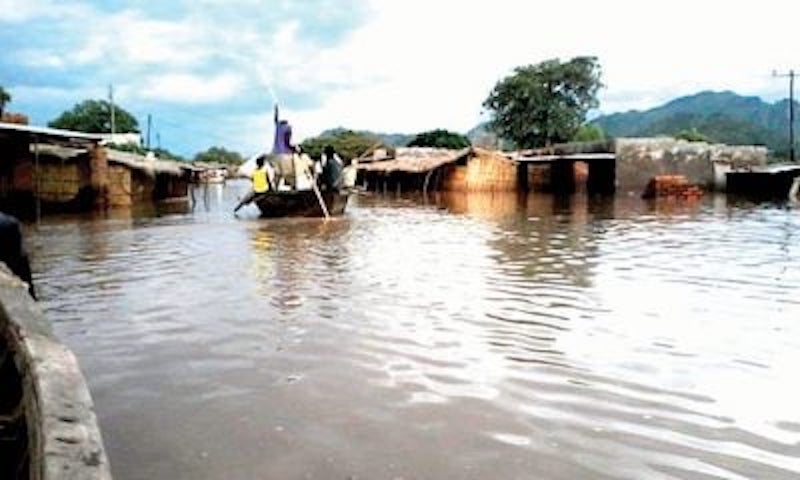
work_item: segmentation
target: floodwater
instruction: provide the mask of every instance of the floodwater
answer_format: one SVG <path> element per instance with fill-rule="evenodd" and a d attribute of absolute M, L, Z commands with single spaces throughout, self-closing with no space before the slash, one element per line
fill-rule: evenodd
<path fill-rule="evenodd" d="M 544 195 L 459 195 L 443 198 L 358 197 L 344 218 L 325 223 L 317 220 L 258 220 L 254 206 L 245 208 L 238 219 L 229 213 L 247 184 L 231 183 L 196 192 L 196 205 L 151 213 L 118 212 L 107 218 L 50 218 L 27 231 L 43 308 L 60 336 L 77 355 L 90 384 L 115 479 L 755 479 L 800 478 L 800 210 L 778 205 L 752 205 L 709 196 L 697 204 L 649 203 L 630 197 L 592 201 L 581 196 L 559 199 Z"/>

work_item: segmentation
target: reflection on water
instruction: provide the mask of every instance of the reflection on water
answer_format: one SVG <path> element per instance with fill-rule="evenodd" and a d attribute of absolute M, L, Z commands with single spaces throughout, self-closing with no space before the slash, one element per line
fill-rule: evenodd
<path fill-rule="evenodd" d="M 644 202 L 638 199 L 468 194 L 412 198 L 358 197 L 345 217 L 326 223 L 313 219 L 260 221 L 253 206 L 234 219 L 230 212 L 248 185 L 235 182 L 195 191 L 194 200 L 179 210 L 115 214 L 111 217 L 50 219 L 28 232 L 44 306 L 57 331 L 77 353 L 88 376 L 116 479 L 389 478 L 792 478 L 800 476 L 800 392 L 794 387 L 800 347 L 800 250 L 794 237 L 800 223 L 796 210 L 711 197 L 696 203 Z"/>

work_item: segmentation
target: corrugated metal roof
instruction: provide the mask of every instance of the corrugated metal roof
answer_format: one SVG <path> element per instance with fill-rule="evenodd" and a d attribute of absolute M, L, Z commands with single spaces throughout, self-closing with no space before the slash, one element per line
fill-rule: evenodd
<path fill-rule="evenodd" d="M 24 135 L 30 138 L 35 138 L 37 141 L 48 140 L 62 141 L 72 143 L 84 144 L 99 143 L 103 138 L 99 135 L 53 128 L 0 122 L 0 132 L 8 132 L 12 134 Z"/>

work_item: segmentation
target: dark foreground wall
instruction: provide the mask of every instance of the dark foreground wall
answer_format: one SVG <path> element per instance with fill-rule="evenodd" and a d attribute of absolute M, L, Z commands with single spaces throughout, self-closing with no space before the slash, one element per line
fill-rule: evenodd
<path fill-rule="evenodd" d="M 26 284 L 10 273 L 4 264 L 0 265 L 0 383 L 0 431 L 6 434 L 0 442 L 0 475 L 3 479 L 60 480 L 109 480 L 111 475 L 88 388 L 72 353 L 56 339 L 37 305 L 28 294 Z"/>

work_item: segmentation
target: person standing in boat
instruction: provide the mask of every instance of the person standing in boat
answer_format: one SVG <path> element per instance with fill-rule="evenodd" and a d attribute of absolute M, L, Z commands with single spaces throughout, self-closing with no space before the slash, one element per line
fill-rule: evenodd
<path fill-rule="evenodd" d="M 357 177 L 357 173 L 358 159 L 352 159 L 346 162 L 346 166 L 343 168 L 341 181 L 340 190 L 349 192 L 355 189 Z"/>
<path fill-rule="evenodd" d="M 252 188 L 239 203 L 234 210 L 235 213 L 244 206 L 250 203 L 260 194 L 267 193 L 270 189 L 270 183 L 268 177 L 267 167 L 265 165 L 265 156 L 261 155 L 256 160 L 256 168 L 251 175 L 251 178 L 253 183 Z"/>
<path fill-rule="evenodd" d="M 329 145 L 324 147 L 321 161 L 322 165 L 321 185 L 322 189 L 329 191 L 333 191 L 338 189 L 340 185 L 342 172 L 344 164 L 341 158 L 335 150 L 333 146 Z"/>
<path fill-rule="evenodd" d="M 295 146 L 295 153 L 293 157 L 294 165 L 293 165 L 296 176 L 295 186 L 297 190 L 312 190 L 312 182 L 315 182 L 314 164 L 313 160 L 305 153 L 300 145 Z"/>
<path fill-rule="evenodd" d="M 281 120 L 279 114 L 279 108 L 277 103 L 274 108 L 274 116 L 275 132 L 273 145 L 271 162 L 276 173 L 276 178 L 275 185 L 280 187 L 281 181 L 292 188 L 296 185 L 296 179 L 293 158 L 294 148 L 291 143 L 292 131 L 291 125 L 286 119 Z"/>

